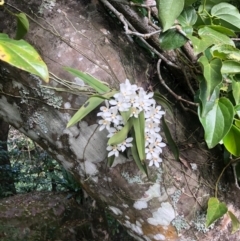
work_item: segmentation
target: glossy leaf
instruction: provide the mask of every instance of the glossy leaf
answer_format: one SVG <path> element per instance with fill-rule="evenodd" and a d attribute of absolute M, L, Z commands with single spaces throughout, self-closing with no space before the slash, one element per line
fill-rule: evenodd
<path fill-rule="evenodd" d="M 240 228 L 240 222 L 236 216 L 230 211 L 228 211 L 228 214 L 231 220 L 232 224 L 232 234 L 239 230 Z"/>
<path fill-rule="evenodd" d="M 223 74 L 235 74 L 240 73 L 240 62 L 238 62 L 231 60 L 228 60 L 224 61 L 222 65 L 221 72 Z"/>
<path fill-rule="evenodd" d="M 4 61 L 13 66 L 30 73 L 38 76 L 44 80 L 46 82 L 50 81 L 49 80 L 49 75 L 48 70 L 46 65 L 37 52 L 30 44 L 23 40 L 14 40 L 9 38 L 8 35 L 0 33 L 0 60 Z"/>
<path fill-rule="evenodd" d="M 110 92 L 111 89 L 105 84 L 101 81 L 99 80 L 87 73 L 82 72 L 76 69 L 68 67 L 63 68 L 65 69 L 70 73 L 76 76 L 81 79 L 87 84 L 97 91 L 98 93 L 102 94 L 108 92 Z"/>
<path fill-rule="evenodd" d="M 236 119 L 235 119 L 234 123 L 236 126 L 236 127 L 240 129 L 240 120 Z"/>
<path fill-rule="evenodd" d="M 199 114 L 199 118 L 205 132 L 205 140 L 208 146 L 208 148 L 212 148 L 218 144 L 224 137 L 228 132 L 230 129 L 232 125 L 234 115 L 234 111 L 232 103 L 226 98 L 220 98 L 220 99 L 216 101 L 212 109 L 209 111 L 205 117 L 201 117 L 200 112 L 200 106 L 198 110 Z"/>
<path fill-rule="evenodd" d="M 185 4 L 184 2 L 185 5 L 184 6 L 186 7 L 191 5 L 197 1 L 198 0 L 185 0 Z"/>
<path fill-rule="evenodd" d="M 218 25 L 208 25 L 208 27 L 216 31 L 231 37 L 236 37 L 236 35 L 234 31 L 228 28 Z"/>
<path fill-rule="evenodd" d="M 136 144 L 139 157 L 141 161 L 144 161 L 146 159 L 145 148 L 145 122 L 144 113 L 145 112 L 141 111 L 138 116 L 138 118 L 133 118 L 133 127 L 136 139 Z"/>
<path fill-rule="evenodd" d="M 201 101 L 201 117 L 205 117 L 208 112 L 212 109 L 215 103 L 215 102 L 219 97 L 220 89 L 220 85 L 216 86 L 211 94 L 209 92 L 207 86 L 207 81 L 203 78 L 200 83 L 200 93 L 199 98 Z"/>
<path fill-rule="evenodd" d="M 240 50 L 233 46 L 229 45 L 216 45 L 211 48 L 211 52 L 213 56 L 219 58 L 223 60 L 230 60 L 239 61 L 240 63 Z"/>
<path fill-rule="evenodd" d="M 238 81 L 232 80 L 232 91 L 235 102 L 236 105 L 240 104 L 240 82 Z"/>
<path fill-rule="evenodd" d="M 211 9 L 211 15 L 216 17 L 217 18 L 221 19 L 239 29 L 240 29 L 240 15 L 238 9 L 234 6 L 228 3 L 220 3 L 216 5 Z"/>
<path fill-rule="evenodd" d="M 180 14 L 182 11 L 184 7 L 184 0 L 156 0 L 158 11 L 158 15 L 163 31 L 164 32 L 170 28 L 174 23 L 174 22 Z"/>
<path fill-rule="evenodd" d="M 133 123 L 132 118 L 130 118 L 126 124 L 125 124 L 123 128 L 113 135 L 108 141 L 108 145 L 116 145 L 121 143 L 126 139 L 129 132 L 132 127 Z"/>
<path fill-rule="evenodd" d="M 103 98 L 95 97 L 90 97 L 82 106 L 74 115 L 70 120 L 67 125 L 67 127 L 73 126 L 75 124 L 80 121 L 93 110 L 103 102 L 104 100 Z"/>
<path fill-rule="evenodd" d="M 170 29 L 165 32 L 161 33 L 159 39 L 161 49 L 166 50 L 170 50 L 178 48 L 182 46 L 187 42 L 187 38 L 185 37 L 181 34 L 175 29 Z"/>
<path fill-rule="evenodd" d="M 181 14 L 178 18 L 178 20 L 182 27 L 187 27 L 185 26 L 191 27 L 195 24 L 197 20 L 197 16 L 196 11 L 193 7 L 188 7 L 184 9 Z"/>
<path fill-rule="evenodd" d="M 199 35 L 202 39 L 202 37 L 206 37 L 212 39 L 212 43 L 215 44 L 228 44 L 234 46 L 235 46 L 233 41 L 227 36 L 226 35 L 219 32 L 207 26 L 203 26 L 205 27 L 200 28 L 198 32 Z"/>
<path fill-rule="evenodd" d="M 17 18 L 17 30 L 15 39 L 17 39 L 18 40 L 23 38 L 29 30 L 29 23 L 27 18 L 25 14 L 24 13 L 20 13 L 15 15 Z"/>
<path fill-rule="evenodd" d="M 240 155 L 240 129 L 234 125 L 232 125 L 230 130 L 229 131 L 223 139 L 223 143 L 226 149 L 233 155 L 237 157 L 239 157 Z"/>
<path fill-rule="evenodd" d="M 137 147 L 135 134 L 133 132 L 132 135 L 133 138 L 131 150 L 133 158 L 136 164 L 140 170 L 148 176 L 147 168 L 145 162 L 142 162 L 140 159 Z"/>
<path fill-rule="evenodd" d="M 166 123 L 164 116 L 162 118 L 162 126 L 165 136 L 167 140 L 167 142 L 172 152 L 173 153 L 176 160 L 177 162 L 179 159 L 179 150 L 174 140 L 173 139 L 169 129 Z"/>
<path fill-rule="evenodd" d="M 202 56 L 198 61 L 201 65 L 203 70 L 203 74 L 205 78 L 206 82 L 206 96 L 208 100 L 212 94 L 214 90 L 222 81 L 222 76 L 221 71 L 222 63 L 220 59 L 213 59 L 210 63 L 208 60 L 206 56 Z"/>
<path fill-rule="evenodd" d="M 157 104 L 162 106 L 167 113 L 173 118 L 174 118 L 173 115 L 173 110 L 171 105 L 169 101 L 162 95 L 158 92 L 154 92 L 154 96 L 153 97 Z"/>
<path fill-rule="evenodd" d="M 226 204 L 224 203 L 219 202 L 219 200 L 217 198 L 213 197 L 211 197 L 208 202 L 207 216 L 206 219 L 206 226 L 208 227 L 218 219 L 222 217 L 228 210 Z"/>

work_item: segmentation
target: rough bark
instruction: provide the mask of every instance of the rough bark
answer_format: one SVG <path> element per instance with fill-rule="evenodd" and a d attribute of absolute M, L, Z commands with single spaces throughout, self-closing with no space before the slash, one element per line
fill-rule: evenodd
<path fill-rule="evenodd" d="M 31 22 L 31 30 L 28 34 L 28 39 L 39 51 L 53 74 L 61 78 L 60 82 L 55 79 L 53 75 L 49 85 L 45 85 L 40 79 L 13 68 L 2 63 L 0 70 L 0 116 L 6 121 L 28 136 L 44 148 L 75 176 L 89 195 L 111 211 L 118 221 L 126 227 L 137 240 L 160 240 L 173 241 L 180 240 L 184 241 L 197 240 L 237 240 L 238 234 L 230 235 L 227 218 L 217 223 L 213 229 L 208 230 L 204 228 L 205 220 L 201 212 L 205 208 L 208 198 L 213 195 L 214 185 L 219 173 L 215 163 L 218 156 L 207 151 L 198 127 L 198 121 L 196 117 L 183 111 L 175 105 L 174 118 L 167 116 L 167 120 L 171 125 L 172 134 L 179 144 L 182 163 L 176 162 L 169 149 L 165 148 L 161 168 L 149 168 L 149 179 L 138 170 L 133 160 L 120 156 L 115 162 L 112 168 L 106 167 L 106 133 L 98 131 L 96 112 L 92 113 L 79 123 L 71 128 L 66 128 L 67 122 L 75 112 L 87 99 L 87 94 L 82 91 L 77 91 L 72 84 L 68 90 L 64 85 L 63 78 L 79 84 L 78 79 L 71 76 L 65 72 L 61 66 L 70 66 L 89 73 L 115 87 L 127 78 L 140 85 L 144 85 L 148 76 L 150 65 L 145 53 L 128 41 L 119 29 L 113 29 L 103 17 L 107 13 L 100 7 L 97 12 L 98 2 L 74 1 L 63 1 L 59 0 L 51 10 L 43 9 L 44 18 L 33 16 L 36 22 Z M 16 1 L 12 0 L 8 2 L 25 12 L 29 7 L 36 13 L 39 9 L 41 1 Z M 231 205 L 236 215 L 239 215 L 239 202 L 232 202 L 236 196 L 236 189 L 228 187 L 227 192 L 221 194 L 227 204 Z M 15 28 L 12 19 L 7 19 L 1 25 L 5 32 Z M 197 171 L 192 169 L 190 163 L 195 163 L 198 167 Z"/>
<path fill-rule="evenodd" d="M 8 149 L 7 144 L 9 128 L 9 124 L 2 119 L 0 117 L 0 197 L 5 197 L 16 193 L 16 192 L 14 184 L 14 180 L 13 173 L 12 173 L 10 160 L 8 154 Z"/>
<path fill-rule="evenodd" d="M 13 241 L 17 240 L 22 241 L 38 241 L 56 240 L 69 241 L 96 240 L 96 234 L 98 234 L 97 240 L 107 240 L 107 230 L 102 228 L 103 225 L 99 226 L 100 223 L 104 224 L 104 220 L 99 214 L 96 220 L 91 220 L 90 213 L 94 214 L 97 209 L 92 208 L 88 202 L 81 204 L 77 203 L 72 196 L 67 193 L 33 192 L 35 193 L 21 194 L 15 195 L 14 197 L 1 199 L 0 202 L 0 241 Z M 91 226 L 94 233 L 90 229 Z M 98 230 L 97 227 L 97 221 L 98 223 Z"/>

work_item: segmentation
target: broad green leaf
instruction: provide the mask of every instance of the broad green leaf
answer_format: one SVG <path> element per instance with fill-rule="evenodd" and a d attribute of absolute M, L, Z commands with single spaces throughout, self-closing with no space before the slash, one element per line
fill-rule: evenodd
<path fill-rule="evenodd" d="M 181 34 L 175 29 L 170 29 L 165 32 L 161 33 L 159 38 L 160 44 L 160 48 L 164 50 L 170 50 L 178 48 L 182 46 L 187 42 L 187 38 L 185 37 Z"/>
<path fill-rule="evenodd" d="M 240 50 L 233 46 L 229 45 L 216 45 L 211 48 L 211 52 L 213 56 L 219 58 L 223 60 L 232 60 L 240 62 Z"/>
<path fill-rule="evenodd" d="M 200 28 L 198 32 L 200 38 L 195 37 L 188 34 L 187 37 L 191 40 L 194 50 L 194 52 L 196 55 L 203 52 L 209 47 L 215 44 L 216 45 L 221 45 L 225 44 L 228 45 L 235 46 L 233 41 L 227 36 L 215 30 L 208 26 L 206 26 L 201 28 Z"/>
<path fill-rule="evenodd" d="M 87 73 L 82 72 L 73 68 L 67 67 L 63 68 L 65 69 L 70 73 L 80 78 L 81 79 L 87 84 L 97 91 L 98 93 L 102 94 L 108 92 L 110 92 L 110 88 L 105 84 L 101 81 L 99 80 Z"/>
<path fill-rule="evenodd" d="M 220 98 L 219 97 L 220 89 L 220 85 L 216 86 L 211 94 L 209 92 L 207 86 L 207 81 L 203 78 L 200 83 L 200 93 L 199 98 L 201 101 L 201 117 L 205 117 L 208 112 L 212 109 L 215 103 L 216 99 Z"/>
<path fill-rule="evenodd" d="M 197 55 L 200 53 L 204 52 L 207 48 L 214 44 L 211 38 L 210 38 L 206 36 L 201 37 L 201 39 L 198 38 L 194 36 L 188 35 L 187 36 L 190 40 L 191 41 L 193 46 L 194 54 Z"/>
<path fill-rule="evenodd" d="M 113 135 L 108 141 L 108 145 L 116 145 L 121 143 L 126 139 L 129 132 L 132 127 L 133 123 L 132 118 L 130 118 L 126 124 L 125 124 L 123 128 Z"/>
<path fill-rule="evenodd" d="M 196 11 L 193 7 L 188 7 L 184 9 L 181 14 L 178 18 L 178 20 L 182 27 L 187 27 L 185 26 L 191 27 L 195 24 L 197 20 L 197 16 Z"/>
<path fill-rule="evenodd" d="M 221 73 L 224 74 L 235 74 L 240 73 L 240 62 L 238 62 L 231 60 L 225 60 L 227 61 L 223 61 L 222 67 L 221 69 Z"/>
<path fill-rule="evenodd" d="M 217 198 L 213 197 L 211 197 L 208 202 L 207 216 L 206 219 L 206 226 L 208 227 L 218 219 L 222 217 L 228 210 L 226 204 L 224 203 L 219 202 L 219 200 Z"/>
<path fill-rule="evenodd" d="M 103 98 L 95 97 L 90 97 L 83 105 L 74 115 L 70 120 L 67 125 L 67 127 L 73 126 L 75 124 L 81 120 L 93 110 L 103 102 L 104 100 Z"/>
<path fill-rule="evenodd" d="M 201 117 L 200 112 L 200 106 L 198 110 L 199 114 L 199 118 L 205 132 L 205 140 L 208 146 L 208 148 L 212 148 L 218 144 L 224 137 L 228 132 L 230 129 L 232 125 L 234 115 L 234 111 L 232 103 L 226 98 L 220 98 L 220 99 L 216 101 L 213 107 L 207 114 L 205 117 Z"/>
<path fill-rule="evenodd" d="M 29 23 L 27 18 L 25 14 L 24 13 L 20 13 L 15 15 L 17 18 L 17 30 L 16 34 L 15 39 L 20 40 L 18 39 L 22 39 L 29 30 Z"/>
<path fill-rule="evenodd" d="M 46 82 L 50 81 L 49 80 L 49 75 L 48 70 L 46 65 L 37 52 L 30 44 L 23 40 L 14 40 L 9 38 L 8 35 L 0 33 L 0 60 L 6 62 L 11 65 L 20 69 L 36 75 L 43 79 Z"/>
<path fill-rule="evenodd" d="M 170 28 L 171 28 L 175 21 L 182 11 L 184 7 L 184 0 L 156 0 L 158 11 L 158 16 L 162 27 L 164 32 Z"/>
<path fill-rule="evenodd" d="M 240 82 L 238 81 L 232 80 L 232 89 L 233 95 L 235 102 L 236 105 L 240 104 Z"/>
<path fill-rule="evenodd" d="M 154 96 L 153 97 L 155 101 L 156 101 L 158 105 L 162 106 L 167 113 L 173 118 L 174 118 L 173 115 L 173 110 L 171 105 L 169 101 L 162 95 L 158 92 L 154 92 Z"/>
<path fill-rule="evenodd" d="M 238 9 L 234 6 L 228 3 L 220 3 L 216 5 L 211 9 L 211 15 L 215 17 L 223 20 L 231 25 L 232 25 L 237 28 L 240 29 L 240 15 Z"/>
<path fill-rule="evenodd" d="M 206 81 L 206 93 L 205 95 L 208 100 L 212 94 L 214 90 L 222 81 L 222 76 L 221 71 L 222 63 L 220 59 L 213 59 L 210 63 L 208 60 L 206 57 L 207 56 L 201 56 L 198 61 L 201 65 L 203 70 L 203 74 Z"/>
<path fill-rule="evenodd" d="M 173 153 L 176 160 L 177 162 L 179 159 L 179 150 L 174 140 L 173 139 L 169 129 L 166 123 L 164 116 L 162 118 L 162 126 L 165 136 L 167 140 L 167 142 L 172 152 Z"/>
<path fill-rule="evenodd" d="M 212 39 L 212 44 L 228 44 L 234 46 L 235 46 L 233 41 L 227 36 L 226 35 L 219 32 L 207 26 L 203 26 L 205 27 L 200 28 L 198 32 L 198 33 L 201 38 L 205 37 Z"/>
<path fill-rule="evenodd" d="M 190 6 L 191 5 L 197 1 L 198 0 L 185 0 L 184 7 Z"/>
<path fill-rule="evenodd" d="M 236 127 L 240 129 L 240 120 L 236 119 L 235 119 L 234 123 L 236 126 Z"/>
<path fill-rule="evenodd" d="M 136 138 L 134 133 L 133 131 L 132 136 L 133 138 L 131 150 L 133 158 L 136 164 L 140 170 L 148 176 L 147 168 L 145 162 L 142 162 L 140 159 L 138 151 L 136 142 Z"/>
<path fill-rule="evenodd" d="M 230 211 L 228 211 L 228 214 L 231 219 L 232 223 L 232 234 L 239 230 L 240 228 L 240 222 L 236 216 Z"/>
<path fill-rule="evenodd" d="M 133 127 L 136 139 L 136 144 L 138 152 L 139 157 L 141 161 L 144 161 L 146 159 L 145 148 L 145 120 L 144 113 L 145 112 L 141 111 L 138 116 L 138 118 L 133 118 Z"/>
<path fill-rule="evenodd" d="M 233 155 L 237 157 L 239 157 L 240 155 L 240 129 L 234 125 L 232 125 L 231 129 L 229 131 L 223 139 L 223 143 L 226 149 Z"/>
<path fill-rule="evenodd" d="M 231 37 L 236 37 L 236 35 L 234 31 L 228 28 L 218 25 L 208 25 L 208 27 L 216 31 Z"/>
<path fill-rule="evenodd" d="M 234 109 L 239 118 L 240 118 L 240 105 L 238 105 L 234 107 Z"/>

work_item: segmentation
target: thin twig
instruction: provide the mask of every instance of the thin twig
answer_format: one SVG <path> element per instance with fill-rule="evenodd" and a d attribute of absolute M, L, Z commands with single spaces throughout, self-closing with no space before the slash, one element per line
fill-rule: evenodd
<path fill-rule="evenodd" d="M 100 0 L 106 7 L 114 13 L 117 18 L 121 21 L 124 26 L 124 28 L 125 30 L 129 28 L 134 32 L 138 32 L 136 30 L 128 21 L 124 16 L 124 15 L 119 12 L 106 0 Z M 180 67 L 173 63 L 165 57 L 148 43 L 143 37 L 139 36 L 138 37 L 149 49 L 151 51 L 157 55 L 160 58 L 168 65 L 175 68 L 176 69 L 181 69 Z"/>
<path fill-rule="evenodd" d="M 182 97 L 178 95 L 170 89 L 166 83 L 165 82 L 161 75 L 160 69 L 160 65 L 162 60 L 160 59 L 159 58 L 157 65 L 157 71 L 160 82 L 168 91 L 171 94 L 178 100 L 185 102 L 191 105 L 198 106 L 198 104 L 187 100 L 182 98 Z"/>

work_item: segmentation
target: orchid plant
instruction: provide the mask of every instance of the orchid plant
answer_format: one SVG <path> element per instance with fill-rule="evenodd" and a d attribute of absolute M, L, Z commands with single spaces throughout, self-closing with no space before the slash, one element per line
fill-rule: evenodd
<path fill-rule="evenodd" d="M 158 167 L 162 160 L 160 156 L 162 152 L 162 148 L 166 146 L 160 134 L 160 121 L 165 113 L 153 98 L 154 94 L 153 92 L 146 92 L 143 88 L 131 83 L 127 78 L 125 83 L 120 83 L 120 91 L 112 90 L 104 83 L 96 79 L 90 75 L 71 68 L 66 68 L 66 70 L 80 78 L 97 92 L 97 94 L 93 94 L 69 121 L 67 127 L 74 125 L 99 105 L 105 102 L 105 105 L 100 107 L 100 112 L 96 115 L 101 118 L 98 122 L 99 126 L 99 131 L 107 130 L 108 143 L 106 148 L 108 152 L 108 162 L 111 166 L 115 157 L 118 157 L 120 152 L 124 152 L 131 148 L 131 153 L 138 167 L 147 174 L 146 161 L 148 161 L 148 165 Z"/>

